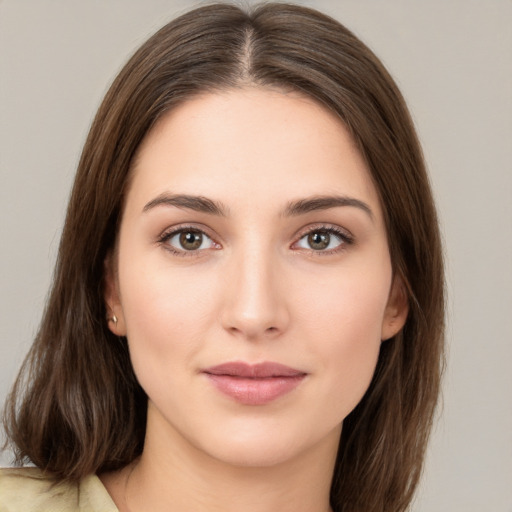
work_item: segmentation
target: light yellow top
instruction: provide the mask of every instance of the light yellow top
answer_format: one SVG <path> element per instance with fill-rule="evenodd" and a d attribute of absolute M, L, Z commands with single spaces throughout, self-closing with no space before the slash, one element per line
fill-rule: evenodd
<path fill-rule="evenodd" d="M 91 475 L 85 478 L 77 484 L 63 483 L 58 483 L 47 477 L 37 468 L 0 468 L 0 512 L 118 512 L 117 508 L 99 478 L 95 475 Z"/>

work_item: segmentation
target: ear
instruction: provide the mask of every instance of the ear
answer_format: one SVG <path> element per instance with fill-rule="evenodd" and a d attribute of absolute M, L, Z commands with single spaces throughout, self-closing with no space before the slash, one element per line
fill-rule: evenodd
<path fill-rule="evenodd" d="M 119 291 L 116 267 L 113 254 L 109 253 L 105 259 L 104 264 L 104 278 L 103 282 L 105 306 L 106 306 L 107 316 L 106 321 L 111 332 L 118 336 L 126 336 L 126 329 L 125 322 Z"/>
<path fill-rule="evenodd" d="M 391 287 L 389 296 L 384 315 L 381 334 L 381 340 L 384 341 L 389 339 L 396 335 L 401 330 L 405 324 L 409 310 L 409 304 L 408 295 L 403 280 L 400 276 L 396 275 L 395 274 Z"/>

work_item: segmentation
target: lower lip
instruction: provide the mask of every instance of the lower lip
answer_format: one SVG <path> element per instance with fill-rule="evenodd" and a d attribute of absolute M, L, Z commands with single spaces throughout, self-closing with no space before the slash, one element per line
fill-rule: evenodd
<path fill-rule="evenodd" d="M 306 375 L 289 376 L 280 376 L 264 378 L 248 378 L 225 375 L 220 375 L 206 374 L 210 381 L 215 385 L 218 390 L 242 404 L 249 405 L 263 405 L 271 402 L 295 389 L 302 381 Z"/>

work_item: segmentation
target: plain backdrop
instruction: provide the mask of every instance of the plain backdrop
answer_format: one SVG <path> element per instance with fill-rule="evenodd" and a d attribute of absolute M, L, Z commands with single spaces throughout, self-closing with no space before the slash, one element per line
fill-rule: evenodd
<path fill-rule="evenodd" d="M 444 384 L 443 409 L 431 444 L 424 478 L 413 511 L 512 512 L 512 9 L 511 0 L 433 0 L 418 2 L 411 0 L 320 0 L 297 2 L 323 10 L 348 26 L 378 54 L 395 78 L 407 99 L 423 143 L 441 217 L 446 249 L 448 292 L 448 369 Z M 0 277 L 0 402 L 4 398 L 37 328 L 50 280 L 69 190 L 84 139 L 96 109 L 111 80 L 134 49 L 169 19 L 200 3 L 175 0 L 0 0 Z M 8 453 L 0 461 L 9 464 Z"/>

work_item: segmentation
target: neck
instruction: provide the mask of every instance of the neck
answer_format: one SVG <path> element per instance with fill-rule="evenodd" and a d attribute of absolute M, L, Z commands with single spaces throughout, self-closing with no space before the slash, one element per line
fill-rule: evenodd
<path fill-rule="evenodd" d="M 326 512 L 330 511 L 329 500 L 330 484 L 334 467 L 336 451 L 340 431 L 333 432 L 331 436 L 297 456 L 260 467 L 245 465 L 233 465 L 212 457 L 193 446 L 175 431 L 163 433 L 157 426 L 149 423 L 143 455 L 117 479 L 119 483 L 116 502 L 121 512 L 137 512 L 142 510 L 182 512 L 192 510 L 196 512 L 278 512 Z"/>

